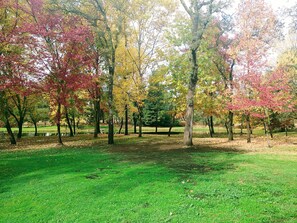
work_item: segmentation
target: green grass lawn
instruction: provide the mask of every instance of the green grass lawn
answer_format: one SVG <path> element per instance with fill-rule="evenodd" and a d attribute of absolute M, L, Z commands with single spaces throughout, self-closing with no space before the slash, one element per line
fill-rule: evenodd
<path fill-rule="evenodd" d="M 107 146 L 100 141 L 96 145 L 87 147 L 66 147 L 38 150 L 14 151 L 4 150 L 0 151 L 0 222 L 133 222 L 273 222 L 297 222 L 297 158 L 296 153 L 292 154 L 281 153 L 277 154 L 252 153 L 208 148 L 196 146 L 190 149 L 161 150 L 162 146 L 169 145 L 180 135 L 162 142 L 163 136 L 150 136 L 140 139 L 132 137 L 117 139 L 117 145 Z"/>

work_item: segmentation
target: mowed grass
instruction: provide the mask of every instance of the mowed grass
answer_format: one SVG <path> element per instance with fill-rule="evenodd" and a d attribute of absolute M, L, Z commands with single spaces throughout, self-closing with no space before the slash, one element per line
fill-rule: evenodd
<path fill-rule="evenodd" d="M 148 135 L 140 139 L 134 136 L 116 138 L 117 145 L 109 146 L 101 139 L 88 146 L 69 146 L 48 149 L 22 150 L 1 150 L 0 155 L 0 222 L 142 222 L 265 222 L 297 222 L 297 155 L 294 151 L 273 153 L 273 148 L 268 152 L 253 152 L 200 145 L 190 148 L 183 148 L 179 141 L 182 136 L 178 135 L 172 137 Z"/>

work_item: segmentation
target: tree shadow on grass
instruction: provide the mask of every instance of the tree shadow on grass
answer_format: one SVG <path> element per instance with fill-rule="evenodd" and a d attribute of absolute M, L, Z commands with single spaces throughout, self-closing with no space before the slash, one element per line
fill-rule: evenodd
<path fill-rule="evenodd" d="M 68 148 L 44 150 L 45 151 L 16 152 L 11 154 L 1 155 L 3 159 L 0 164 L 0 174 L 1 178 L 0 183 L 0 194 L 9 191 L 12 184 L 25 185 L 33 181 L 43 182 L 46 186 L 46 181 L 51 179 L 51 182 L 67 180 L 68 184 L 80 182 L 87 185 L 93 185 L 87 189 L 83 193 L 93 193 L 97 196 L 103 196 L 110 193 L 122 193 L 153 182 L 166 183 L 173 179 L 177 180 L 186 179 L 203 175 L 208 175 L 210 180 L 213 175 L 220 175 L 235 169 L 237 165 L 234 157 L 243 152 L 220 148 L 202 147 L 198 145 L 190 148 L 184 148 L 174 140 L 169 139 L 164 141 L 160 141 L 152 139 L 144 139 L 131 145 L 129 141 L 122 141 L 117 145 L 112 145 L 107 148 L 98 146 L 94 148 L 76 149 Z M 37 182 L 36 187 L 39 186 Z"/>

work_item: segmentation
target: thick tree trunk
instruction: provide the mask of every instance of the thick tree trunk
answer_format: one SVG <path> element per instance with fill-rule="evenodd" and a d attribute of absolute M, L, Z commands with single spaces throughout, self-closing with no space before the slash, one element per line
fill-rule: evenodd
<path fill-rule="evenodd" d="M 10 123 L 8 117 L 6 117 L 6 121 L 5 126 L 7 130 L 7 134 L 8 133 L 11 145 L 16 145 L 16 140 L 12 131 Z"/>
<path fill-rule="evenodd" d="M 185 120 L 184 138 L 184 145 L 188 146 L 192 146 L 193 144 L 192 140 L 193 134 L 193 124 L 194 106 L 194 101 L 193 103 L 194 98 L 194 94 L 195 92 L 191 89 L 189 89 L 187 97 L 187 106 Z"/>
<path fill-rule="evenodd" d="M 128 125 L 128 105 L 125 105 L 125 135 L 128 135 L 129 134 Z"/>
<path fill-rule="evenodd" d="M 67 107 L 65 107 L 65 115 L 67 123 L 68 126 L 70 131 L 70 135 L 68 136 L 73 137 L 74 137 L 73 131 L 69 116 Z"/>
<path fill-rule="evenodd" d="M 233 127 L 233 119 L 234 115 L 232 111 L 229 111 L 228 118 L 228 141 L 232 141 L 234 140 Z"/>
<path fill-rule="evenodd" d="M 246 116 L 247 133 L 247 143 L 251 143 L 251 131 L 250 120 L 250 116 L 248 113 Z"/>
<path fill-rule="evenodd" d="M 57 126 L 58 138 L 58 142 L 59 144 L 63 144 L 62 140 L 61 131 L 61 105 L 62 104 L 58 103 L 57 116 Z"/>
<path fill-rule="evenodd" d="M 191 49 L 191 55 L 192 69 L 189 82 L 189 86 L 187 96 L 187 103 L 185 119 L 184 140 L 184 145 L 187 146 L 192 146 L 193 144 L 193 139 L 192 141 L 193 135 L 193 126 L 194 106 L 194 99 L 196 86 L 198 79 L 198 73 L 197 54 L 196 49 Z M 192 25 L 195 26 L 193 27 L 198 29 L 198 21 L 195 21 L 196 24 Z M 196 35 L 197 30 L 193 30 L 194 34 Z M 198 18 L 195 19 L 198 20 Z"/>

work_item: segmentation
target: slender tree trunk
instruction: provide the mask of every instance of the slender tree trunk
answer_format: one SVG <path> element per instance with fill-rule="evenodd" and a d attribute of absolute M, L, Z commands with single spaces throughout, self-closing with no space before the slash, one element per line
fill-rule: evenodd
<path fill-rule="evenodd" d="M 101 109 L 101 113 L 102 123 L 105 123 L 105 113 L 103 109 Z"/>
<path fill-rule="evenodd" d="M 159 132 L 158 131 L 158 110 L 156 113 L 155 126 L 155 133 Z"/>
<path fill-rule="evenodd" d="M 250 116 L 248 113 L 246 116 L 247 133 L 247 143 L 251 143 L 251 131 L 250 126 L 251 128 L 250 123 Z"/>
<path fill-rule="evenodd" d="M 38 135 L 38 131 L 37 122 L 35 121 L 33 121 L 35 131 L 34 136 L 37 136 Z"/>
<path fill-rule="evenodd" d="M 11 145 L 16 145 L 16 140 L 12 131 L 10 123 L 8 117 L 6 117 L 6 121 L 5 126 L 7 130 L 7 132 L 9 136 Z"/>
<path fill-rule="evenodd" d="M 108 144 L 114 144 L 114 117 L 113 92 L 114 73 L 115 57 L 115 53 L 113 50 L 112 58 L 112 62 L 109 67 L 108 86 L 108 106 L 109 110 L 108 119 Z"/>
<path fill-rule="evenodd" d="M 139 110 L 139 114 L 138 118 L 139 122 L 138 125 L 139 123 L 139 128 L 138 137 L 142 137 L 142 124 L 143 126 L 142 119 L 142 114 L 143 112 L 142 107 L 138 107 L 140 108 L 137 110 Z"/>
<path fill-rule="evenodd" d="M 212 138 L 213 137 L 213 133 L 211 125 L 211 118 L 209 117 L 207 118 L 207 122 L 209 129 L 210 137 Z"/>
<path fill-rule="evenodd" d="M 71 119 L 71 123 L 73 127 L 73 132 L 75 136 L 76 134 L 76 124 L 75 117 L 75 113 L 74 112 L 70 115 L 72 116 Z"/>
<path fill-rule="evenodd" d="M 97 138 L 99 133 L 100 133 L 100 102 L 99 100 L 95 100 L 94 103 L 94 115 L 95 123 L 94 134 L 94 138 Z"/>
<path fill-rule="evenodd" d="M 234 115 L 232 111 L 229 111 L 228 118 L 228 141 L 232 141 L 234 140 L 233 127 L 233 119 Z"/>
<path fill-rule="evenodd" d="M 57 116 L 57 126 L 58 138 L 58 142 L 59 144 L 63 144 L 62 140 L 61 131 L 61 105 L 62 104 L 58 103 Z"/>
<path fill-rule="evenodd" d="M 65 115 L 68 127 L 69 127 L 70 133 L 70 137 L 74 137 L 73 131 L 69 116 L 67 107 L 65 107 Z"/>
<path fill-rule="evenodd" d="M 134 130 L 134 134 L 138 133 L 137 132 L 137 117 L 135 113 L 133 113 L 133 120 Z"/>
<path fill-rule="evenodd" d="M 269 133 L 271 138 L 273 138 L 273 130 L 271 124 L 268 124 Z"/>
<path fill-rule="evenodd" d="M 243 135 L 243 125 L 244 119 L 243 121 L 243 117 L 242 115 L 241 122 L 240 131 L 240 135 Z"/>
<path fill-rule="evenodd" d="M 121 118 L 120 127 L 118 133 L 119 134 L 121 134 L 121 131 L 124 123 L 123 118 Z"/>
<path fill-rule="evenodd" d="M 228 128 L 229 125 L 227 120 L 224 124 L 226 131 L 227 134 L 229 134 L 229 128 L 228 130 L 229 126 Z"/>
<path fill-rule="evenodd" d="M 267 134 L 267 130 L 266 123 L 263 119 L 264 131 L 264 133 Z"/>
<path fill-rule="evenodd" d="M 24 117 L 20 117 L 19 121 L 17 122 L 18 126 L 18 131 L 17 138 L 20 139 L 21 139 L 22 135 L 23 124 L 24 122 Z"/>
<path fill-rule="evenodd" d="M 128 105 L 125 105 L 125 135 L 128 135 L 129 134 L 128 125 Z"/>
<path fill-rule="evenodd" d="M 285 133 L 287 137 L 288 135 L 288 129 L 286 125 L 285 127 Z"/>
<path fill-rule="evenodd" d="M 213 136 L 215 133 L 214 129 L 213 116 L 210 116 L 210 125 Z"/>

